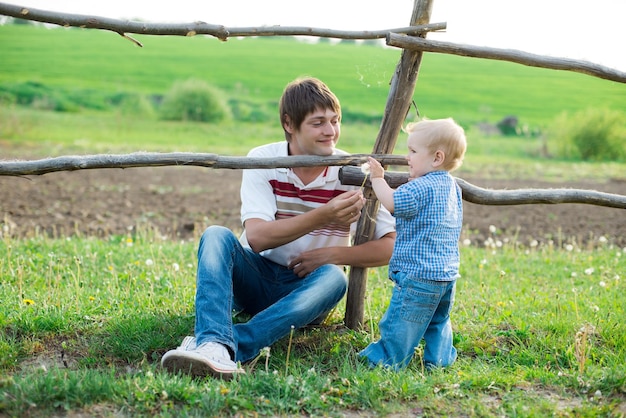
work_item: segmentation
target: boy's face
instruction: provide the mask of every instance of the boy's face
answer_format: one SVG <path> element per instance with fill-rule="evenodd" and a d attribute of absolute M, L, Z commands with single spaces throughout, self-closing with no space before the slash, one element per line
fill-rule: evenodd
<path fill-rule="evenodd" d="M 291 135 L 289 148 L 292 155 L 308 155 L 327 156 L 332 155 L 340 136 L 340 124 L 339 115 L 330 109 L 317 110 L 307 115 L 299 129 L 290 125 L 285 127 Z"/>
<path fill-rule="evenodd" d="M 406 158 L 408 162 L 409 170 L 409 175 L 410 179 L 422 176 L 432 171 L 436 168 L 433 164 L 435 163 L 436 157 L 434 153 L 430 152 L 426 146 L 425 140 L 415 133 L 411 133 L 408 138 L 407 142 L 408 152 Z"/>

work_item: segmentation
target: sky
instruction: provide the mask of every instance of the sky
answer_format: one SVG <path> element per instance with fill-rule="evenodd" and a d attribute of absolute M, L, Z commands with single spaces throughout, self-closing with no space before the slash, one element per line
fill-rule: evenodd
<path fill-rule="evenodd" d="M 520 50 L 531 53 L 589 61 L 626 72 L 626 55 L 623 44 L 626 39 L 626 0 L 433 0 L 431 23 L 447 22 L 447 30 L 442 33 L 429 33 L 428 39 L 471 45 Z M 177 0 L 173 2 L 153 0 L 9 0 L 11 4 L 53 11 L 100 16 L 118 19 L 139 19 L 156 23 L 188 22 L 199 21 L 233 27 L 262 26 L 266 25 L 297 26 L 347 30 L 381 30 L 408 26 L 413 8 L 413 0 L 317 0 L 306 2 L 295 0 Z"/>

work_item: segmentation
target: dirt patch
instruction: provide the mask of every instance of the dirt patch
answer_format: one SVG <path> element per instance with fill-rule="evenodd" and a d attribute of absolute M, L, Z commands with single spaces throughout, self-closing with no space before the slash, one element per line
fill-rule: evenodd
<path fill-rule="evenodd" d="M 160 167 L 156 168 L 108 169 L 61 172 L 23 178 L 0 176 L 0 223 L 4 236 L 25 237 L 43 233 L 53 236 L 81 235 L 105 237 L 112 234 L 125 235 L 142 228 L 154 229 L 164 236 L 179 239 L 196 239 L 207 225 L 218 224 L 240 231 L 239 213 L 241 170 L 222 170 L 194 167 Z M 504 206 L 486 206 L 464 202 L 464 236 L 479 244 L 494 234 L 489 231 L 491 224 L 497 228 L 497 239 L 512 240 L 527 244 L 534 240 L 541 242 L 552 240 L 556 243 L 575 242 L 581 245 L 596 242 L 603 236 L 609 243 L 626 248 L 626 224 L 623 210 L 589 205 L 576 204 Z M 626 181 L 615 181 L 604 183 L 552 183 L 491 180 L 463 178 L 476 186 L 494 189 L 543 188 L 570 188 L 589 189 L 626 195 Z"/>

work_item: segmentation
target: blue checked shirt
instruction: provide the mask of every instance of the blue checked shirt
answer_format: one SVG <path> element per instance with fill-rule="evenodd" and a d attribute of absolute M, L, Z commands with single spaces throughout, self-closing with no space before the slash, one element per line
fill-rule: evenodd
<path fill-rule="evenodd" d="M 394 250 L 389 265 L 389 271 L 403 271 L 410 277 L 429 280 L 444 281 L 456 280 L 459 276 L 459 265 L 460 261 L 458 243 L 462 226 L 463 215 L 461 189 L 448 171 L 434 171 L 400 186 L 394 193 L 394 213 L 397 235 Z"/>

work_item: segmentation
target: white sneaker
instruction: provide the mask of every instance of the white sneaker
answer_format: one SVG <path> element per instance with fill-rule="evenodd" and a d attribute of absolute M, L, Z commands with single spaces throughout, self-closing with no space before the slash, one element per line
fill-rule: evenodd
<path fill-rule="evenodd" d="M 186 351 L 191 350 L 195 350 L 196 346 L 196 338 L 193 336 L 186 336 L 179 347 L 177 347 L 177 350 L 181 350 Z"/>
<path fill-rule="evenodd" d="M 186 336 L 178 349 L 168 351 L 162 358 L 161 365 L 170 372 L 181 372 L 190 374 L 199 377 L 204 377 L 208 375 L 229 380 L 236 374 L 242 374 L 246 372 L 236 364 L 230 357 L 228 350 L 224 345 L 214 342 L 206 342 L 197 347 L 195 337 Z"/>

